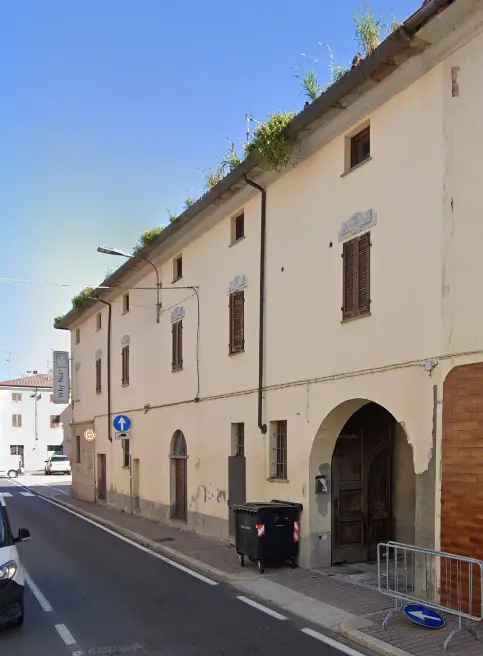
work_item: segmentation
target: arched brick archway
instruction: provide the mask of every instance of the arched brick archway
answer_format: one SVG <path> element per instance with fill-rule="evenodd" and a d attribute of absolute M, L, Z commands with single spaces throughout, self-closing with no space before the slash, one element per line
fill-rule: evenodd
<path fill-rule="evenodd" d="M 310 533 L 305 560 L 312 566 L 325 566 L 341 562 L 357 562 L 375 559 L 377 542 L 389 539 L 398 539 L 404 542 L 414 543 L 416 482 L 412 451 L 403 428 L 388 409 L 367 399 L 352 399 L 339 404 L 323 421 L 313 445 L 310 460 L 310 482 L 311 490 L 309 508 Z"/>

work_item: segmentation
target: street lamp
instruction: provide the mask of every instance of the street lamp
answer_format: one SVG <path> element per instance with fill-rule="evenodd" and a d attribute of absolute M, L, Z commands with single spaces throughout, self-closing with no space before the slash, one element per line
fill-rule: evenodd
<path fill-rule="evenodd" d="M 134 257 L 141 259 L 146 262 L 154 269 L 156 277 L 156 322 L 160 324 L 160 312 L 161 308 L 160 295 L 161 284 L 160 279 L 159 270 L 151 260 L 145 256 L 139 253 L 134 255 L 115 249 L 104 248 L 99 246 L 96 251 L 103 254 L 113 255 L 123 257 L 130 259 Z"/>

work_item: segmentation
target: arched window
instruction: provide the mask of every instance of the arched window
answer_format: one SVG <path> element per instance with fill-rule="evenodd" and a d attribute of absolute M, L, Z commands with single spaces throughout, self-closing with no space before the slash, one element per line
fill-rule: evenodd
<path fill-rule="evenodd" d="M 178 429 L 175 432 L 172 438 L 171 445 L 171 451 L 170 456 L 176 458 L 187 458 L 187 452 L 186 441 L 182 431 Z"/>

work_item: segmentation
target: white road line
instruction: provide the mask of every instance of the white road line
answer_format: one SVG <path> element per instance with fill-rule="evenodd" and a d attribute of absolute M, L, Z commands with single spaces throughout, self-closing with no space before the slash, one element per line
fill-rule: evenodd
<path fill-rule="evenodd" d="M 14 496 L 9 492 L 2 492 L 1 494 L 0 492 L 0 497 L 4 498 L 8 498 Z"/>
<path fill-rule="evenodd" d="M 51 605 L 32 579 L 29 574 L 25 570 L 25 578 L 28 585 L 38 602 L 44 612 L 52 612 L 53 610 Z"/>
<path fill-rule="evenodd" d="M 110 529 L 95 521 L 88 518 L 77 512 L 43 496 L 38 496 L 38 498 L 62 510 L 75 516 L 126 543 L 154 557 L 179 570 L 184 572 L 197 579 L 212 586 L 217 586 L 219 583 L 195 571 L 148 548 Z"/>
<path fill-rule="evenodd" d="M 20 495 L 27 497 L 34 497 L 35 495 L 33 493 L 29 492 L 20 492 Z"/>
<path fill-rule="evenodd" d="M 349 656 L 365 656 L 360 652 L 355 650 L 350 647 L 323 634 L 309 628 L 304 628 L 300 630 L 305 634 L 328 645 Z"/>
<path fill-rule="evenodd" d="M 70 494 L 61 489 L 57 487 L 53 488 L 58 492 L 66 496 L 71 496 Z"/>
<path fill-rule="evenodd" d="M 287 617 L 275 611 L 244 596 L 237 596 L 238 599 L 244 603 L 249 605 L 279 620 L 286 620 Z"/>
<path fill-rule="evenodd" d="M 4 506 L 5 508 L 6 504 L 4 499 L 3 498 L 3 497 L 0 496 L 0 506 Z"/>
<path fill-rule="evenodd" d="M 55 628 L 66 645 L 69 646 L 76 644 L 76 641 L 68 629 L 64 624 L 56 624 Z"/>

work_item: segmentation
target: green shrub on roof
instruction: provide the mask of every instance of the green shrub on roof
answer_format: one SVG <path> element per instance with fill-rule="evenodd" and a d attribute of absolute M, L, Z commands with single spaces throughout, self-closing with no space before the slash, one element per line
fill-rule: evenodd
<path fill-rule="evenodd" d="M 292 147 L 292 143 L 286 135 L 286 128 L 295 115 L 292 111 L 286 113 L 272 114 L 268 120 L 259 126 L 255 132 L 253 140 L 245 147 L 247 155 L 256 154 L 260 156 L 265 165 L 269 168 L 279 171 L 286 167 L 290 163 Z"/>
<path fill-rule="evenodd" d="M 94 292 L 94 288 L 88 287 L 83 289 L 80 293 L 73 297 L 72 304 L 74 309 L 80 309 L 85 306 L 92 301 L 92 296 Z"/>

